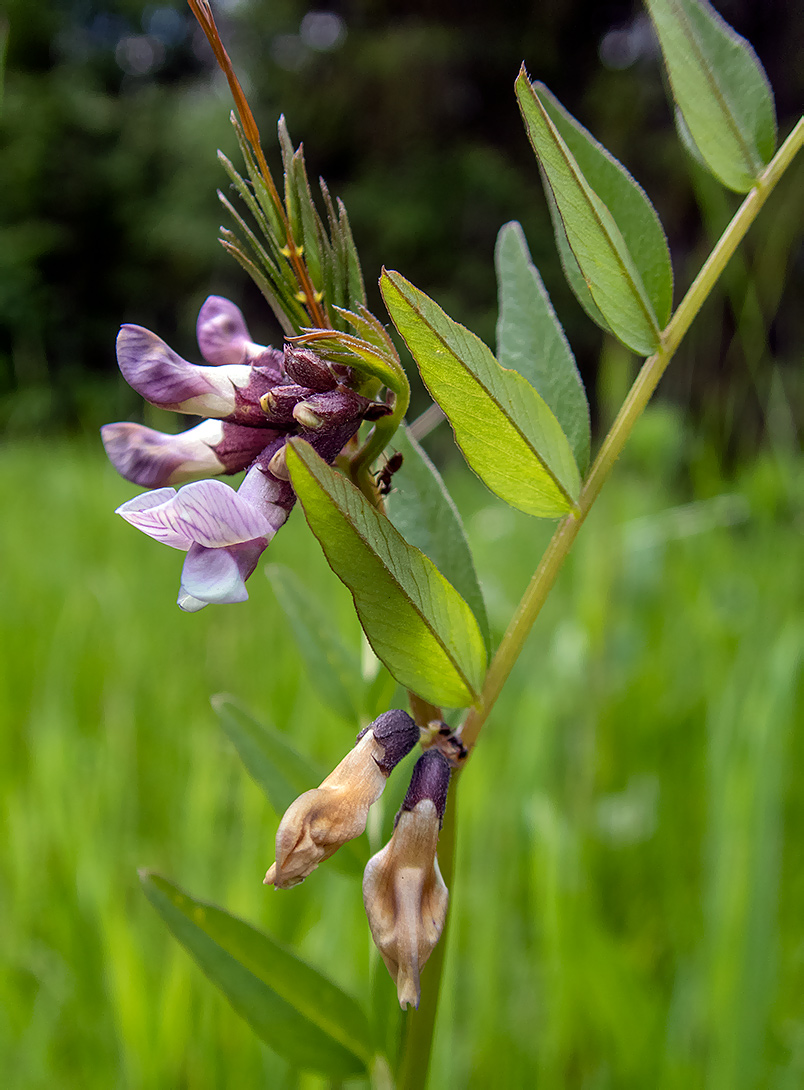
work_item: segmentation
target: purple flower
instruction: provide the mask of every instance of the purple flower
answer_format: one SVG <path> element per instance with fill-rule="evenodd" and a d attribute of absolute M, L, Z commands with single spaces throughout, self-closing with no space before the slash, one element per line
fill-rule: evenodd
<path fill-rule="evenodd" d="M 117 421 L 100 429 L 107 454 L 119 473 L 136 484 L 155 489 L 121 505 L 117 513 L 157 541 L 186 552 L 178 603 L 183 610 L 194 611 L 209 603 L 236 602 L 247 600 L 245 584 L 270 540 L 286 520 L 295 501 L 284 464 L 284 444 L 290 435 L 301 435 L 331 464 L 358 428 L 371 402 L 347 386 L 352 374 L 345 367 L 331 367 L 312 352 L 287 346 L 284 352 L 253 343 L 240 310 L 227 299 L 211 295 L 201 309 L 197 325 L 198 344 L 208 365 L 196 365 L 181 358 L 161 339 L 141 326 L 123 325 L 117 340 L 117 358 L 123 376 L 146 400 L 162 408 L 208 417 L 201 423 L 178 435 L 169 435 L 134 423 Z M 219 481 L 196 478 L 236 473 L 249 470 L 237 492 Z"/>

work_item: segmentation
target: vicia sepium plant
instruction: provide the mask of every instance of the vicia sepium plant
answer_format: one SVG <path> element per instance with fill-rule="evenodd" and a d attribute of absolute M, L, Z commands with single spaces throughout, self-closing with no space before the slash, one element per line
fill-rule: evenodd
<path fill-rule="evenodd" d="M 215 700 L 225 729 L 281 818 L 266 884 L 285 891 L 328 862 L 353 875 L 363 870 L 363 896 L 371 932 L 403 1007 L 422 1007 L 406 1017 L 400 1049 L 388 1049 L 388 1032 L 353 999 L 263 933 L 220 909 L 194 900 L 163 877 L 143 873 L 145 892 L 176 935 L 264 1040 L 294 1064 L 337 1080 L 363 1076 L 379 1087 L 421 1088 L 426 1081 L 441 971 L 454 839 L 454 796 L 460 773 L 583 522 L 675 350 L 735 249 L 804 140 L 803 119 L 777 150 L 773 95 L 754 51 L 702 0 L 646 0 L 670 78 L 679 132 L 690 153 L 744 201 L 679 305 L 673 311 L 673 272 L 664 231 L 651 202 L 632 176 L 522 67 L 514 91 L 542 177 L 566 279 L 593 321 L 647 360 L 590 466 L 589 409 L 572 353 L 516 222 L 500 230 L 495 257 L 500 297 L 496 353 L 398 273 L 384 270 L 379 282 L 387 310 L 471 468 L 501 500 L 537 518 L 561 520 L 504 635 L 493 648 L 480 587 L 460 518 L 437 471 L 403 423 L 409 384 L 382 321 L 367 310 L 360 265 L 345 211 L 321 183 L 324 219 L 313 200 L 302 157 L 279 122 L 285 193 L 281 198 L 261 149 L 258 130 L 205 1 L 189 0 L 233 91 L 245 176 L 221 157 L 240 205 L 220 196 L 235 225 L 221 240 L 259 286 L 286 335 L 281 348 L 255 344 L 236 306 L 212 296 L 198 315 L 198 342 L 205 365 L 189 364 L 148 330 L 126 325 L 118 337 L 119 366 L 129 383 L 154 405 L 207 418 L 177 437 L 125 423 L 107 425 L 102 434 L 110 457 L 123 476 L 151 490 L 118 509 L 127 522 L 186 553 L 179 604 L 186 609 L 246 599 L 245 582 L 297 499 L 334 572 L 349 589 L 368 643 L 392 677 L 410 692 L 410 709 L 367 714 L 361 675 L 296 577 L 272 574 L 315 684 L 338 718 L 358 727 L 357 742 L 324 780 L 285 737 L 256 723 L 225 698 Z M 364 830 L 394 768 L 418 746 L 422 748 L 390 840 L 367 861 Z M 246 471 L 237 492 L 219 481 L 193 478 Z M 371 469 L 392 438 L 394 456 Z"/>

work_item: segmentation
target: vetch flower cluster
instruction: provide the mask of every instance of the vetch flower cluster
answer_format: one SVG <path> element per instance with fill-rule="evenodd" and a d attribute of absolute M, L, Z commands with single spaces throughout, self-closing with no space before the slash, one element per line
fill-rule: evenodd
<path fill-rule="evenodd" d="M 132 422 L 106 424 L 100 431 L 108 456 L 123 477 L 152 490 L 118 507 L 119 515 L 153 538 L 186 553 L 178 602 L 182 610 L 195 611 L 210 603 L 239 602 L 248 598 L 245 583 L 272 537 L 285 522 L 295 500 L 285 464 L 284 447 L 289 435 L 301 435 L 330 465 L 366 418 L 373 419 L 388 410 L 350 388 L 355 377 L 348 367 L 327 364 L 313 352 L 288 345 L 282 351 L 253 342 L 240 309 L 227 299 L 211 295 L 200 309 L 196 337 L 206 365 L 195 365 L 181 358 L 155 334 L 137 325 L 123 325 L 117 340 L 117 361 L 127 382 L 149 402 L 161 408 L 206 417 L 203 422 L 178 435 L 168 435 Z M 196 478 L 241 472 L 248 471 L 237 492 L 219 481 Z"/>
<path fill-rule="evenodd" d="M 448 892 L 439 869 L 436 853 L 452 767 L 439 747 L 427 749 L 416 763 L 405 799 L 397 816 L 391 841 L 368 862 L 364 875 L 363 896 L 372 936 L 396 985 L 401 1007 L 419 1006 L 421 970 L 442 934 L 448 905 Z M 410 716 L 400 709 L 384 713 L 359 735 L 355 746 L 318 788 L 306 792 L 295 800 L 282 817 L 276 836 L 276 857 L 263 882 L 285 890 L 300 883 L 341 846 L 364 832 L 370 806 L 380 797 L 391 771 L 415 746 L 422 734 Z"/>

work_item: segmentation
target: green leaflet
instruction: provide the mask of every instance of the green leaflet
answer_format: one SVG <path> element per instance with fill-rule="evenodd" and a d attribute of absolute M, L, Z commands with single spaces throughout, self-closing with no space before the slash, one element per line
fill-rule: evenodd
<path fill-rule="evenodd" d="M 297 750 L 285 735 L 273 728 L 259 722 L 241 708 L 234 699 L 225 694 L 216 694 L 210 701 L 220 719 L 223 729 L 234 746 L 248 773 L 262 790 L 277 815 L 281 817 L 294 800 L 301 794 L 319 785 L 327 774 Z M 369 855 L 365 835 L 347 843 L 331 857 L 331 865 L 343 873 L 353 877 L 361 874 Z"/>
<path fill-rule="evenodd" d="M 570 445 L 555 417 L 543 399 L 521 375 L 500 366 L 487 346 L 397 273 L 383 271 L 381 288 L 387 309 L 407 343 L 430 392 L 449 419 L 467 462 L 492 491 L 514 507 L 540 517 L 557 517 L 571 510 L 579 496 L 580 478 Z"/>
<path fill-rule="evenodd" d="M 220 718 L 223 729 L 234 745 L 248 772 L 263 791 L 276 813 L 281 816 L 299 794 L 317 786 L 326 774 L 298 751 L 282 733 L 259 722 L 239 707 L 235 700 L 226 694 L 217 694 L 211 698 L 212 706 Z"/>
<path fill-rule="evenodd" d="M 360 1005 L 337 986 L 264 933 L 214 905 L 196 900 L 167 879 L 146 870 L 140 876 L 145 894 L 180 943 L 186 948 L 210 980 L 223 992 L 234 1008 L 266 1043 L 296 1067 L 317 1071 L 335 1079 L 365 1075 L 373 1050 L 368 1020 Z"/>
<path fill-rule="evenodd" d="M 477 700 L 485 669 L 486 655 L 478 624 L 466 603 L 426 556 L 405 541 L 389 520 L 379 513 L 351 483 L 330 467 L 304 442 L 293 438 L 287 445 L 287 461 L 293 486 L 302 504 L 309 525 L 320 542 L 331 567 L 353 595 L 358 616 L 373 650 L 392 675 L 403 685 L 432 703 L 461 708 Z"/>
<path fill-rule="evenodd" d="M 491 654 L 491 643 L 484 601 L 460 515 L 438 471 L 421 447 L 403 425 L 394 435 L 393 445 L 404 458 L 402 467 L 393 478 L 393 489 L 386 502 L 388 517 L 406 541 L 422 551 L 461 595 L 471 609 L 480 627 L 487 653 Z"/>
<path fill-rule="evenodd" d="M 589 183 L 552 120 L 536 89 L 532 86 L 523 65 L 516 82 L 516 93 L 528 134 L 561 216 L 569 244 L 593 299 L 614 334 L 636 353 L 651 354 L 659 345 L 659 326 L 654 308 L 628 246 L 610 211 Z"/>
<path fill-rule="evenodd" d="M 776 143 L 776 122 L 773 95 L 765 73 L 751 45 L 734 31 L 705 0 L 646 0 L 660 41 L 674 98 L 681 112 L 693 143 L 711 171 L 725 186 L 738 192 L 747 192 L 774 154 Z"/>
<path fill-rule="evenodd" d="M 495 262 L 498 285 L 499 313 L 497 328 L 497 358 L 502 366 L 516 370 L 531 383 L 553 412 L 569 442 L 580 470 L 584 473 L 588 466 L 590 453 L 590 420 L 586 395 L 573 355 L 538 272 L 532 262 L 520 223 L 512 222 L 500 229 L 495 250 Z"/>
<path fill-rule="evenodd" d="M 661 327 L 667 324 L 672 310 L 673 274 L 667 240 L 657 213 L 644 191 L 621 163 L 617 160 L 584 128 L 565 109 L 544 85 L 538 82 L 534 86 L 548 115 L 572 154 L 588 183 L 610 212 L 621 233 Z"/>
<path fill-rule="evenodd" d="M 590 318 L 605 332 L 611 333 L 611 328 L 593 298 L 568 241 L 561 215 L 544 172 L 540 166 L 540 173 L 549 210 L 560 261 L 567 281 L 580 304 Z"/>
<path fill-rule="evenodd" d="M 331 619 L 293 571 L 285 566 L 271 565 L 265 570 L 275 594 L 293 632 L 300 655 L 304 659 L 307 675 L 323 704 L 357 729 L 360 718 L 360 700 L 363 684 L 358 656 L 345 646 Z"/>

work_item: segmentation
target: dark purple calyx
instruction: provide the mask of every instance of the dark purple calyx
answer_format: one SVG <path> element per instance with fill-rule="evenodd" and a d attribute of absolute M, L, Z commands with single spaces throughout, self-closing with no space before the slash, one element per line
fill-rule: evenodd
<path fill-rule="evenodd" d="M 284 354 L 282 350 L 271 347 L 266 347 L 259 353 L 251 357 L 248 361 L 254 369 L 260 372 L 269 380 L 274 383 L 278 383 L 282 381 L 283 374 Z"/>
<path fill-rule="evenodd" d="M 362 421 L 365 413 L 371 402 L 361 395 L 343 386 L 339 386 L 333 390 L 314 394 L 298 404 L 294 411 L 294 416 L 303 428 L 318 431 L 334 429 L 352 421 Z"/>
<path fill-rule="evenodd" d="M 422 801 L 428 799 L 433 802 L 441 824 L 443 820 L 451 772 L 451 768 L 446 758 L 436 748 L 430 748 L 420 757 L 414 767 L 409 787 L 402 805 L 400 812 L 411 811 Z"/>
<path fill-rule="evenodd" d="M 276 385 L 263 396 L 261 403 L 262 409 L 269 422 L 293 427 L 297 426 L 292 412 L 298 404 L 315 393 L 311 388 L 295 384 Z"/>
<path fill-rule="evenodd" d="M 251 366 L 248 383 L 241 387 L 235 387 L 235 411 L 227 418 L 241 425 L 264 426 L 269 422 L 261 405 L 261 399 L 276 386 L 276 379 L 273 372 L 268 368 Z"/>
<path fill-rule="evenodd" d="M 403 710 L 395 709 L 382 714 L 358 735 L 358 742 L 370 729 L 373 733 L 374 738 L 383 748 L 383 758 L 375 761 L 379 767 L 387 776 L 399 762 L 413 750 L 420 737 L 420 730 L 410 715 Z"/>
<path fill-rule="evenodd" d="M 259 428 L 224 421 L 222 425 L 222 439 L 212 448 L 223 466 L 226 473 L 237 473 L 248 467 L 267 446 L 283 438 L 279 433 L 263 427 Z"/>

